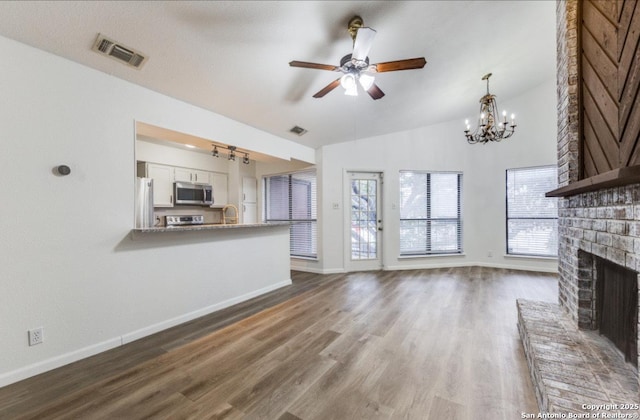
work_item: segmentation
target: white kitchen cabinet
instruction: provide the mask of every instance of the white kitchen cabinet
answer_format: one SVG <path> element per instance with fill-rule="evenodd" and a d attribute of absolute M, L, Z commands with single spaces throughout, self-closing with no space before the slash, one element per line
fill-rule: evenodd
<path fill-rule="evenodd" d="M 174 180 L 177 182 L 189 182 L 211 184 L 211 172 L 194 169 L 186 168 L 174 167 Z"/>
<path fill-rule="evenodd" d="M 228 204 L 228 178 L 227 174 L 215 173 L 211 173 L 211 183 L 213 187 L 213 194 L 214 202 L 212 207 L 221 207 Z"/>
<path fill-rule="evenodd" d="M 153 197 L 154 207 L 174 207 L 173 198 L 173 166 L 148 163 L 146 165 L 146 177 L 153 179 Z"/>
<path fill-rule="evenodd" d="M 242 177 L 242 221 L 244 224 L 257 223 L 257 181 L 255 178 L 247 177 Z"/>
<path fill-rule="evenodd" d="M 243 177 L 242 180 L 242 184 L 243 202 L 250 203 L 257 203 L 257 182 L 255 178 Z"/>
<path fill-rule="evenodd" d="M 242 224 L 250 224 L 257 223 L 257 203 L 243 203 L 242 208 Z"/>

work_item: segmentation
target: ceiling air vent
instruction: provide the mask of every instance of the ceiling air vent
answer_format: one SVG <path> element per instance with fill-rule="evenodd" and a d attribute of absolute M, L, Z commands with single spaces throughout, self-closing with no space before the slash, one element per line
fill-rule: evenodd
<path fill-rule="evenodd" d="M 298 126 L 295 126 L 290 129 L 290 132 L 297 134 L 299 136 L 300 136 L 304 135 L 307 131 L 307 130 L 303 128 Z"/>
<path fill-rule="evenodd" d="M 100 34 L 99 34 L 93 46 L 92 50 L 112 58 L 137 69 L 141 68 L 148 58 L 141 53 L 131 48 L 118 43 Z"/>

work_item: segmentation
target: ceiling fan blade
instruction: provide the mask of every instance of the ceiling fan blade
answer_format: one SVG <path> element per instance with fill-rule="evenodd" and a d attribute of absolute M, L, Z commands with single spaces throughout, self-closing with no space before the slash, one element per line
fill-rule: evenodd
<path fill-rule="evenodd" d="M 377 73 L 385 72 L 403 70 L 416 69 L 425 67 L 426 61 L 424 57 L 416 58 L 395 61 L 373 64 L 375 65 L 369 66 L 374 68 Z"/>
<path fill-rule="evenodd" d="M 374 82 L 369 89 L 367 91 L 368 94 L 375 100 L 382 98 L 385 94 Z"/>
<path fill-rule="evenodd" d="M 357 60 L 364 61 L 368 55 L 372 45 L 376 32 L 374 29 L 366 27 L 362 27 L 358 29 L 353 49 L 352 58 Z"/>
<path fill-rule="evenodd" d="M 312 96 L 315 98 L 321 98 L 333 90 L 338 86 L 340 85 L 340 78 L 338 78 L 326 86 L 318 92 Z"/>
<path fill-rule="evenodd" d="M 331 65 L 321 64 L 308 62 L 298 61 L 292 61 L 288 64 L 293 67 L 297 67 L 314 69 L 334 71 L 339 71 L 340 69 L 339 67 Z"/>

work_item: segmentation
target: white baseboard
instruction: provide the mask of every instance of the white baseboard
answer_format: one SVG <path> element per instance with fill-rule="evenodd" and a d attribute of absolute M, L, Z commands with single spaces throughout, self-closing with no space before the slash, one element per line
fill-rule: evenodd
<path fill-rule="evenodd" d="M 120 337 L 116 337 L 100 343 L 89 346 L 58 356 L 35 363 L 0 375 L 0 387 L 8 385 L 25 379 L 57 368 L 111 349 L 120 346 L 122 342 Z"/>
<path fill-rule="evenodd" d="M 552 268 L 537 266 L 529 266 L 506 264 L 475 262 L 466 262 L 450 263 L 424 264 L 398 265 L 385 265 L 382 269 L 386 271 L 416 270 L 423 269 L 451 268 L 462 267 L 470 267 L 474 266 L 492 268 L 510 269 L 523 271 L 538 272 L 556 273 L 558 272 L 557 268 Z M 341 274 L 349 272 L 341 268 L 328 269 L 324 269 L 305 267 L 297 267 L 291 266 L 292 270 L 317 274 Z"/>
<path fill-rule="evenodd" d="M 537 266 L 527 266 L 506 264 L 470 262 L 465 262 L 461 263 L 450 263 L 428 264 L 419 264 L 395 266 L 386 266 L 382 269 L 389 271 L 404 270 L 429 269 L 463 267 L 471 267 L 475 266 L 480 267 L 494 268 L 518 270 L 524 271 L 539 272 L 556 273 L 559 271 L 554 268 L 549 268 Z"/>
<path fill-rule="evenodd" d="M 306 266 L 298 266 L 292 265 L 290 269 L 296 271 L 307 272 L 317 274 L 337 274 L 346 273 L 347 271 L 342 268 L 328 269 L 317 268 Z"/>
<path fill-rule="evenodd" d="M 139 339 L 164 330 L 206 315 L 252 298 L 269 292 L 285 286 L 293 284 L 290 278 L 288 280 L 280 282 L 258 290 L 236 297 L 227 300 L 177 317 L 155 324 L 143 328 L 123 335 L 122 338 L 122 344 L 126 344 Z"/>
<path fill-rule="evenodd" d="M 80 360 L 103 352 L 125 344 L 200 317 L 280 288 L 292 284 L 291 278 L 251 292 L 180 316 L 127 333 L 119 337 L 115 337 L 108 340 L 79 349 L 51 358 L 0 375 L 0 387 L 8 385 Z"/>

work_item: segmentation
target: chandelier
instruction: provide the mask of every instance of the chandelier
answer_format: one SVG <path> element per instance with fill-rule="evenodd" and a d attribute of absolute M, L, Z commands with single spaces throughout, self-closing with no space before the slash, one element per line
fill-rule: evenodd
<path fill-rule="evenodd" d="M 469 120 L 464 121 L 466 128 L 464 132 L 469 144 L 484 143 L 491 141 L 499 142 L 504 139 L 511 137 L 514 133 L 516 125 L 515 122 L 515 115 L 511 113 L 511 120 L 509 124 L 507 121 L 507 111 L 502 111 L 502 121 L 499 121 L 498 108 L 495 95 L 490 94 L 489 89 L 489 79 L 492 74 L 488 73 L 481 79 L 487 81 L 487 93 L 480 100 L 480 114 L 477 128 L 472 133 Z"/>

